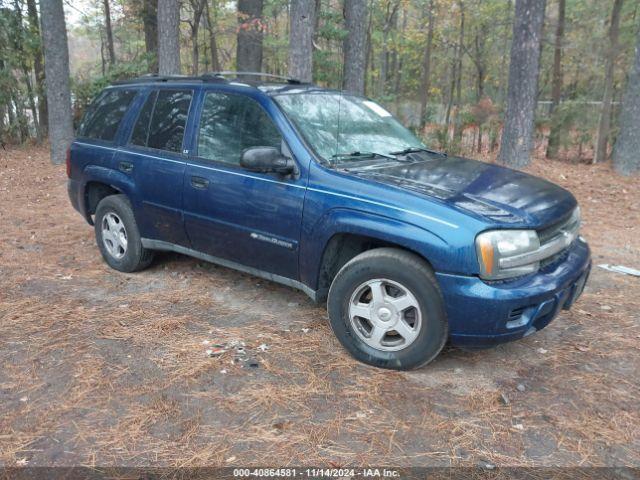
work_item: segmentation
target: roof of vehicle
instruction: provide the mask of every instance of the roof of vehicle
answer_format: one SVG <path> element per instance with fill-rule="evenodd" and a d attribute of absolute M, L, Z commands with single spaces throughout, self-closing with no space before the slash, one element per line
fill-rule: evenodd
<path fill-rule="evenodd" d="M 248 72 L 222 71 L 220 72 L 212 72 L 197 76 L 177 75 L 166 75 L 150 74 L 135 78 L 117 81 L 114 85 L 154 84 L 161 83 L 179 83 L 184 84 L 197 83 L 201 84 L 212 83 L 252 87 L 258 89 L 267 94 L 273 94 L 293 90 L 300 91 L 317 90 L 328 90 L 310 83 L 303 82 L 294 78 L 258 72 Z"/>

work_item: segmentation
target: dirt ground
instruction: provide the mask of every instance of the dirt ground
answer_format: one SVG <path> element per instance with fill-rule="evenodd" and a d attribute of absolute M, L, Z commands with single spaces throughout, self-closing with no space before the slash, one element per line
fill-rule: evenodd
<path fill-rule="evenodd" d="M 253 277 L 175 254 L 159 255 L 150 270 L 127 275 L 109 269 L 100 257 L 92 230 L 72 208 L 67 198 L 64 166 L 51 167 L 45 147 L 0 149 L 0 465 L 114 465 L 123 466 L 370 465 L 437 466 L 461 465 L 536 466 L 640 466 L 640 279 L 594 268 L 589 285 L 577 304 L 542 331 L 521 341 L 476 353 L 448 347 L 434 363 L 418 371 L 403 373 L 379 370 L 355 362 L 342 349 L 329 328 L 324 307 L 314 305 L 303 293 Z M 530 170 L 572 190 L 582 204 L 585 234 L 592 247 L 595 263 L 614 263 L 640 268 L 640 179 L 622 179 L 607 167 L 538 160 Z M 244 341 L 248 361 L 234 364 L 234 350 L 212 358 L 205 353 L 213 345 Z"/>

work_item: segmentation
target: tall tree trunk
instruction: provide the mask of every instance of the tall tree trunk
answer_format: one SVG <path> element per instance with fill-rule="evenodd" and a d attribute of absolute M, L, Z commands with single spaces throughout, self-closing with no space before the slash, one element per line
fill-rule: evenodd
<path fill-rule="evenodd" d="M 388 42 L 389 33 L 393 24 L 395 23 L 396 15 L 400 3 L 399 0 L 389 0 L 386 5 L 386 14 L 384 24 L 382 30 L 382 46 L 380 52 L 379 67 L 378 90 L 380 96 L 385 95 L 388 78 L 389 55 Z"/>
<path fill-rule="evenodd" d="M 464 44 L 465 22 L 465 15 L 464 4 L 462 0 L 459 0 L 460 16 L 460 23 L 459 36 L 457 48 L 457 56 L 456 61 L 457 63 L 455 80 L 456 84 L 455 90 L 456 90 L 454 125 L 453 136 L 454 140 L 458 142 L 462 139 L 461 117 L 460 113 L 461 107 L 461 94 L 462 72 L 462 63 Z"/>
<path fill-rule="evenodd" d="M 47 116 L 47 111 L 44 68 L 44 62 L 40 29 L 40 23 L 35 0 L 27 0 L 28 16 L 31 30 L 34 37 L 38 39 L 34 52 L 34 70 L 36 82 L 36 92 L 38 100 L 39 139 L 46 136 Z"/>
<path fill-rule="evenodd" d="M 516 4 L 510 60 L 506 115 L 504 121 L 504 126 L 499 156 L 499 160 L 504 164 L 515 167 L 523 167 L 529 163 L 534 144 L 534 128 L 535 110 L 537 99 L 541 37 L 545 10 L 545 0 L 516 0 Z"/>
<path fill-rule="evenodd" d="M 640 134 L 637 129 L 640 124 L 640 33 L 639 31 L 635 52 L 635 64 L 631 66 L 621 112 L 620 117 L 620 132 L 615 143 L 612 156 L 615 170 L 624 175 L 640 172 Z"/>
<path fill-rule="evenodd" d="M 424 128 L 426 123 L 427 105 L 431 81 L 431 65 L 432 49 L 434 29 L 433 0 L 429 0 L 429 2 L 425 16 L 428 20 L 427 38 L 423 56 L 423 60 L 420 84 L 420 128 Z"/>
<path fill-rule="evenodd" d="M 475 50 L 473 61 L 475 65 L 477 74 L 476 81 L 476 101 L 480 102 L 484 95 L 486 72 L 485 49 L 485 45 L 487 33 L 487 29 L 483 23 L 476 31 L 474 39 L 474 52 Z"/>
<path fill-rule="evenodd" d="M 217 17 L 215 14 L 217 7 L 214 1 L 214 15 L 212 19 L 209 6 L 209 1 L 205 1 L 205 26 L 207 29 L 209 36 L 209 46 L 211 58 L 212 71 L 220 71 L 221 69 L 218 53 L 218 49 L 215 29 Z"/>
<path fill-rule="evenodd" d="M 402 20 L 400 30 L 400 40 L 396 44 L 396 48 L 394 52 L 397 61 L 394 61 L 395 81 L 394 94 L 395 98 L 396 108 L 399 111 L 402 84 L 404 61 L 404 56 L 400 47 L 405 36 L 408 22 L 408 9 L 404 7 L 402 14 Z"/>
<path fill-rule="evenodd" d="M 263 27 L 262 22 L 263 0 L 238 0 L 237 10 L 238 20 L 237 46 L 236 53 L 236 70 L 242 72 L 259 72 L 262 70 L 263 50 Z"/>
<path fill-rule="evenodd" d="M 366 0 L 345 0 L 343 10 L 347 32 L 343 46 L 344 53 L 343 66 L 343 89 L 357 94 L 364 95 L 365 89 L 365 82 L 367 55 L 370 47 L 367 41 L 367 9 Z"/>
<path fill-rule="evenodd" d="M 62 0 L 42 0 L 41 5 L 41 15 L 44 44 L 46 84 L 47 90 L 48 113 L 51 159 L 54 164 L 64 163 L 67 149 L 70 145 L 74 135 L 71 105 L 69 61 L 66 27 Z"/>
<path fill-rule="evenodd" d="M 503 40 L 503 46 L 500 65 L 500 72 L 499 76 L 500 80 L 499 84 L 500 86 L 500 100 L 503 104 L 506 102 L 507 92 L 507 85 L 508 83 L 506 79 L 507 63 L 507 58 L 508 58 L 510 34 L 513 28 L 505 28 L 505 36 Z M 512 0 L 507 0 L 507 17 L 505 25 L 511 25 L 512 21 L 511 17 L 513 8 Z"/>
<path fill-rule="evenodd" d="M 373 19 L 373 15 L 368 15 L 368 23 L 366 33 L 366 47 L 364 71 L 364 93 L 366 94 L 369 85 L 373 84 L 373 67 L 374 61 L 372 43 L 371 39 Z M 373 2 L 375 0 L 370 0 L 369 10 L 372 8 Z M 348 91 L 351 90 L 344 84 L 343 88 Z M 343 68 L 344 75 L 346 75 L 347 68 Z M 357 52 L 355 53 L 351 53 L 350 55 L 351 59 Z M 353 65 L 348 68 L 355 68 Z M 355 74 L 350 74 L 350 76 L 355 76 Z"/>
<path fill-rule="evenodd" d="M 623 0 L 614 0 L 614 4 L 612 12 L 609 30 L 609 44 L 606 56 L 604 91 L 594 154 L 593 163 L 605 161 L 607 157 L 607 147 L 610 134 L 611 112 L 611 107 L 613 92 L 613 82 L 615 62 L 618 52 L 618 43 L 620 16 Z"/>
<path fill-rule="evenodd" d="M 144 31 L 145 45 L 145 49 L 150 58 L 149 68 L 151 72 L 158 72 L 158 31 L 157 20 L 158 0 L 143 0 L 142 11 L 142 16 Z"/>
<path fill-rule="evenodd" d="M 105 25 L 106 32 L 109 57 L 109 62 L 111 66 L 115 65 L 116 61 L 115 51 L 113 37 L 109 0 L 103 0 L 104 7 Z"/>
<path fill-rule="evenodd" d="M 554 58 L 552 80 L 552 100 L 550 112 L 553 115 L 560 102 L 562 91 L 563 78 L 562 63 L 562 52 L 564 36 L 565 20 L 566 0 L 558 0 L 558 23 L 556 27 L 554 50 Z M 556 158 L 558 151 L 560 136 L 559 128 L 552 124 L 546 152 L 546 158 Z"/>
<path fill-rule="evenodd" d="M 191 29 L 192 55 L 192 75 L 197 76 L 199 72 L 199 49 L 198 36 L 200 23 L 205 5 L 208 0 L 190 0 L 191 5 L 193 12 L 193 18 L 190 25 Z"/>
<path fill-rule="evenodd" d="M 313 71 L 313 37 L 314 33 L 316 12 L 315 11 L 316 4 L 315 0 L 292 0 L 290 8 L 289 58 L 288 61 L 288 73 L 290 77 L 298 79 L 303 82 L 311 82 Z"/>
<path fill-rule="evenodd" d="M 158 0 L 157 22 L 158 30 L 158 62 L 160 75 L 173 75 L 180 74 L 181 69 L 180 60 L 179 30 L 180 18 L 180 5 L 178 0 Z"/>

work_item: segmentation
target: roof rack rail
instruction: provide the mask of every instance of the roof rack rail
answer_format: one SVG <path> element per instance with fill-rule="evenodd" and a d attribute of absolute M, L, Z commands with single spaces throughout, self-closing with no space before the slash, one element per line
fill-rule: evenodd
<path fill-rule="evenodd" d="M 259 72 L 231 71 L 219 71 L 217 72 L 211 72 L 203 74 L 203 77 L 223 78 L 227 76 L 232 76 L 242 77 L 240 76 L 262 77 L 272 79 L 282 80 L 290 84 L 299 84 L 303 83 L 300 80 L 290 77 Z"/>
<path fill-rule="evenodd" d="M 198 76 L 182 75 L 160 75 L 156 73 L 145 74 L 135 78 L 119 80 L 112 83 L 116 85 L 129 84 L 137 84 L 153 82 L 191 82 L 195 81 L 200 82 L 230 82 L 226 77 L 232 76 L 239 77 L 261 77 L 267 79 L 272 79 L 281 81 L 288 84 L 299 85 L 304 83 L 297 79 L 289 77 L 259 72 L 229 71 L 220 71 L 216 72 L 209 72 Z"/>
<path fill-rule="evenodd" d="M 119 80 L 112 83 L 117 84 L 130 84 L 154 82 L 170 82 L 193 81 L 198 81 L 225 80 L 221 77 L 216 77 L 216 78 L 200 76 L 180 75 L 160 75 L 156 73 L 151 73 L 149 74 L 145 74 L 135 78 Z"/>

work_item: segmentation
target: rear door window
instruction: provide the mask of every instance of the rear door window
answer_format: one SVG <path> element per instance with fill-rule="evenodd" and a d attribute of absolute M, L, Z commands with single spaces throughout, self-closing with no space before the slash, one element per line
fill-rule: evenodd
<path fill-rule="evenodd" d="M 193 94 L 192 90 L 159 90 L 157 96 L 151 117 L 146 143 L 146 147 L 173 152 L 182 152 L 182 146 L 189 110 Z"/>
<path fill-rule="evenodd" d="M 88 109 L 78 130 L 78 135 L 81 137 L 113 142 L 120 124 L 130 105 L 137 92 L 136 90 L 118 89 L 105 91 Z"/>

